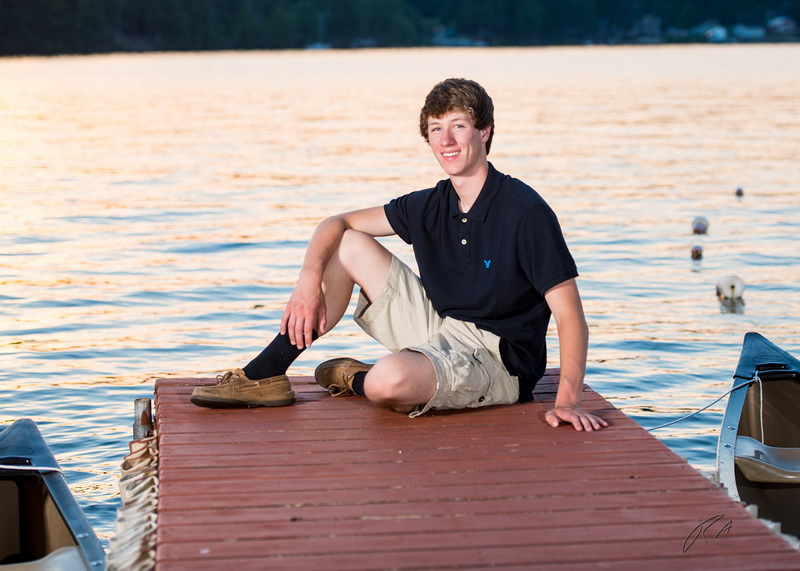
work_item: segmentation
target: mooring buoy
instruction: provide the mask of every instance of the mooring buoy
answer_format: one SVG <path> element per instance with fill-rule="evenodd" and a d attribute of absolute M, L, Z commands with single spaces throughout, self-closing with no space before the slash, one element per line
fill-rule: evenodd
<path fill-rule="evenodd" d="M 745 288 L 745 283 L 741 278 L 735 275 L 730 275 L 721 279 L 716 286 L 716 293 L 720 300 L 742 300 Z"/>
<path fill-rule="evenodd" d="M 692 225 L 692 229 L 694 234 L 706 234 L 708 230 L 709 224 L 708 220 L 704 217 L 701 216 L 694 219 Z"/>

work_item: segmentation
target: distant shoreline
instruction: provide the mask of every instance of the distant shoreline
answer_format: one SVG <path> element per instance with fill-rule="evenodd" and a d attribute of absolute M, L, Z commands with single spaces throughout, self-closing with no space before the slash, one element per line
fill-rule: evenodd
<path fill-rule="evenodd" d="M 519 49 L 534 48 L 575 47 L 630 47 L 687 46 L 692 45 L 703 46 L 750 45 L 787 45 L 800 43 L 800 37 L 746 41 L 729 40 L 725 41 L 664 41 L 642 42 L 599 42 L 557 43 L 518 45 L 496 45 L 459 43 L 447 44 L 425 44 L 401 46 L 371 46 L 339 47 L 326 44 L 310 44 L 304 47 L 292 48 L 254 48 L 160 49 L 156 48 L 120 49 L 80 52 L 0 54 L 0 58 L 6 59 L 24 57 L 49 57 L 129 54 L 170 53 L 260 52 L 325 51 L 337 50 L 342 51 L 372 51 L 400 49 L 454 49 L 458 48 L 469 49 L 499 49 L 514 48 Z"/>

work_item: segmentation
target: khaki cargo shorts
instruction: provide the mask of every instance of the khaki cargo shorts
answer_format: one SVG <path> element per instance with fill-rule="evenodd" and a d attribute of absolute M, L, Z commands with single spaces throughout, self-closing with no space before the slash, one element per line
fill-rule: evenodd
<path fill-rule="evenodd" d="M 519 397 L 518 379 L 507 371 L 502 362 L 499 349 L 500 339 L 497 335 L 480 329 L 471 323 L 448 317 L 443 318 L 438 315 L 427 296 L 419 279 L 407 265 L 394 256 L 385 290 L 371 303 L 361 292 L 354 314 L 355 321 L 364 331 L 392 352 L 415 351 L 427 356 L 435 368 L 438 389 L 431 400 L 410 413 L 411 417 L 419 416 L 431 409 L 457 409 L 516 403 Z"/>

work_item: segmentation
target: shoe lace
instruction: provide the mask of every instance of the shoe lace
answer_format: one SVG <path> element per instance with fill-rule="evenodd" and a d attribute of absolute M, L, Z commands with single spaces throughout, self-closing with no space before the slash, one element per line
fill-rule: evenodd
<path fill-rule="evenodd" d="M 235 386 L 239 386 L 243 380 L 239 374 L 234 371 L 229 371 L 224 374 L 216 376 L 217 385 L 219 386 L 233 383 Z"/>
<path fill-rule="evenodd" d="M 355 393 L 345 385 L 341 386 L 336 384 L 332 384 L 328 386 L 328 392 L 332 397 L 353 395 Z"/>
<path fill-rule="evenodd" d="M 329 385 L 327 389 L 330 395 L 334 397 L 339 396 L 348 396 L 356 394 L 350 387 L 352 386 L 352 377 L 348 379 L 346 375 L 342 375 L 341 379 L 338 379 Z"/>

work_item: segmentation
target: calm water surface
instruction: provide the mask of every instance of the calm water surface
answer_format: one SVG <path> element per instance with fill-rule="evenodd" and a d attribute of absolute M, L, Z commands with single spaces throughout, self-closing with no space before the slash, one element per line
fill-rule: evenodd
<path fill-rule="evenodd" d="M 412 50 L 127 55 L 0 59 L 0 427 L 24 416 L 36 419 L 66 472 L 67 479 L 104 542 L 113 535 L 119 467 L 131 436 L 133 399 L 151 396 L 154 379 L 163 376 L 208 376 L 247 362 L 274 334 L 312 229 L 327 214 L 386 202 L 394 196 L 431 185 L 443 176 L 417 132 L 417 115 L 425 94 L 441 78 L 464 75 L 482 82 L 495 99 L 497 124 L 491 159 L 499 169 L 531 183 L 556 209 L 581 271 L 580 283 L 592 335 L 587 383 L 647 428 L 695 411 L 728 391 L 744 332 L 755 330 L 800 355 L 800 45 L 727 46 Z M 698 416 L 653 433 L 701 470 L 713 469 L 716 434 L 724 408 L 724 400 Z M 303 355 L 290 372 L 309 375 L 320 360 L 344 353 L 369 359 L 383 353 L 349 321 Z M 730 309 L 714 298 L 715 282 L 731 273 L 746 281 L 745 305 Z M 710 222 L 708 235 L 692 236 L 692 219 L 704 215 Z M 410 249 L 395 239 L 386 241 L 410 262 Z M 557 338 L 552 333 L 550 365 L 557 366 Z M 690 260 L 694 243 L 705 249 L 701 262 Z"/>

